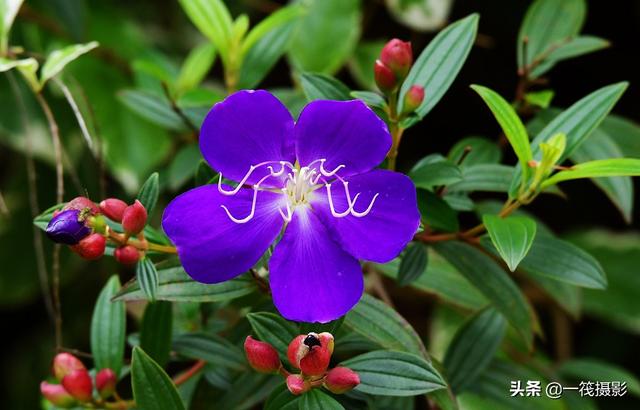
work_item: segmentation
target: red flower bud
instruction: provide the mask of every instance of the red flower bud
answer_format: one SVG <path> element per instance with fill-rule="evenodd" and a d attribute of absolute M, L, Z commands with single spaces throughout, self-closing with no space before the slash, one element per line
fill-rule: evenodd
<path fill-rule="evenodd" d="M 113 198 L 109 198 L 100 202 L 100 209 L 105 216 L 112 220 L 116 222 L 121 222 L 124 212 L 128 205 L 123 201 L 119 199 Z"/>
<path fill-rule="evenodd" d="M 307 335 L 300 335 L 293 339 L 288 348 L 287 355 L 291 365 L 301 370 L 305 375 L 316 376 L 323 375 L 328 367 L 334 346 L 334 340 L 332 335 L 326 331 L 320 334 L 310 333 Z"/>
<path fill-rule="evenodd" d="M 86 369 L 83 363 L 77 358 L 71 354 L 67 353 L 59 353 L 54 357 L 52 369 L 55 376 L 57 380 L 61 381 L 65 376 L 75 370 L 84 370 Z"/>
<path fill-rule="evenodd" d="M 126 265 L 132 265 L 136 263 L 140 258 L 140 253 L 136 248 L 131 245 L 125 245 L 120 247 L 115 250 L 114 255 L 115 259 L 120 263 Z"/>
<path fill-rule="evenodd" d="M 93 233 L 81 240 L 78 244 L 71 247 L 72 250 L 78 254 L 83 258 L 89 260 L 94 260 L 99 258 L 103 256 L 105 251 L 106 245 L 106 241 L 105 237 L 97 233 Z"/>
<path fill-rule="evenodd" d="M 359 375 L 354 371 L 345 367 L 335 367 L 328 372 L 325 378 L 324 385 L 328 390 L 335 394 L 341 394 L 351 390 L 360 383 Z"/>
<path fill-rule="evenodd" d="M 75 370 L 67 374 L 62 380 L 62 385 L 67 392 L 76 399 L 81 402 L 87 402 L 91 400 L 93 389 L 91 377 L 86 369 L 78 369 L 80 370 Z"/>
<path fill-rule="evenodd" d="M 109 397 L 115 392 L 115 388 L 117 383 L 117 377 L 113 370 L 106 368 L 99 371 L 95 376 L 95 382 L 96 388 L 100 396 L 104 399 Z"/>
<path fill-rule="evenodd" d="M 397 88 L 398 84 L 395 74 L 385 65 L 379 60 L 376 60 L 374 67 L 374 77 L 376 84 L 381 91 L 388 94 L 393 91 Z"/>
<path fill-rule="evenodd" d="M 403 103 L 403 113 L 412 113 L 420 106 L 424 99 L 425 93 L 423 87 L 416 85 L 412 85 L 405 95 Z"/>
<path fill-rule="evenodd" d="M 300 395 L 308 391 L 311 387 L 309 383 L 300 375 L 296 374 L 292 374 L 287 377 L 286 380 L 287 387 L 293 395 Z"/>
<path fill-rule="evenodd" d="M 247 359 L 252 368 L 259 372 L 266 373 L 273 373 L 278 372 L 282 365 L 279 358 L 278 353 L 274 347 L 268 343 L 256 340 L 249 336 L 246 337 L 244 345 L 244 348 Z"/>
<path fill-rule="evenodd" d="M 128 206 L 124 211 L 122 217 L 122 225 L 125 232 L 131 235 L 135 235 L 144 229 L 146 223 L 147 217 L 147 212 L 143 205 L 137 199 L 133 205 Z"/>
<path fill-rule="evenodd" d="M 398 39 L 392 39 L 382 49 L 380 56 L 380 61 L 391 70 L 395 74 L 397 78 L 401 80 L 405 78 L 409 71 L 413 62 L 413 58 L 411 44 L 410 42 L 404 42 Z"/>
<path fill-rule="evenodd" d="M 80 196 L 73 199 L 66 204 L 63 209 L 65 210 L 74 209 L 72 210 L 84 211 L 90 214 L 90 215 L 94 215 L 100 213 L 100 209 L 94 202 L 89 199 L 85 197 Z"/>
<path fill-rule="evenodd" d="M 40 383 L 40 390 L 42 395 L 51 403 L 57 407 L 62 408 L 70 408 L 75 406 L 76 402 L 74 398 L 66 391 L 62 385 L 56 384 L 51 384 L 44 381 Z"/>

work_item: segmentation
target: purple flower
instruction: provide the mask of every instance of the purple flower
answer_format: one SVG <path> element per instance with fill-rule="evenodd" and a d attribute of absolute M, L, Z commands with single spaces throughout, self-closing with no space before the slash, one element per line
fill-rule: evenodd
<path fill-rule="evenodd" d="M 165 231 L 175 244 L 184 269 L 195 280 L 205 283 L 215 283 L 228 280 L 250 269 L 280 236 L 269 262 L 270 284 L 275 306 L 286 319 L 307 322 L 328 322 L 345 314 L 358 302 L 363 292 L 363 276 L 358 259 L 384 263 L 396 257 L 411 239 L 420 224 L 415 188 L 410 179 L 399 173 L 374 168 L 383 161 L 391 145 L 391 137 L 384 122 L 360 101 L 315 101 L 307 104 L 296 123 L 285 107 L 270 93 L 261 90 L 236 92 L 214 106 L 208 114 L 201 129 L 200 148 L 206 161 L 223 176 L 238 183 L 235 188 L 221 183 L 195 188 L 175 198 L 165 210 L 162 223 Z"/>
<path fill-rule="evenodd" d="M 81 211 L 76 209 L 68 209 L 60 212 L 53 217 L 48 224 L 45 231 L 48 237 L 55 242 L 70 245 L 74 245 L 91 233 L 91 229 L 85 225 L 85 222 L 81 216 Z"/>

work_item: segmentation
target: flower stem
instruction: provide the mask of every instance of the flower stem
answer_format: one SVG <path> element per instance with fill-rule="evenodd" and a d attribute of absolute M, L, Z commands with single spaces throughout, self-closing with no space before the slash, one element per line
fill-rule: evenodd
<path fill-rule="evenodd" d="M 188 369 L 184 372 L 174 378 L 173 381 L 176 386 L 183 384 L 196 374 L 205 366 L 206 362 L 203 360 L 198 360 Z"/>
<path fill-rule="evenodd" d="M 389 130 L 392 137 L 392 145 L 388 155 L 388 159 L 387 168 L 390 170 L 396 170 L 396 160 L 398 155 L 398 151 L 404 129 L 399 124 L 399 119 L 397 111 L 397 106 L 398 92 L 396 91 L 389 95 L 389 103 L 388 107 L 389 123 L 390 123 Z"/>
<path fill-rule="evenodd" d="M 144 252 L 150 250 L 162 253 L 173 254 L 177 254 L 177 249 L 173 246 L 150 243 L 142 236 L 138 239 L 129 238 L 127 235 L 118 233 L 111 229 L 107 229 L 107 237 L 118 245 L 123 245 L 127 244 L 133 246 L 137 249 Z"/>

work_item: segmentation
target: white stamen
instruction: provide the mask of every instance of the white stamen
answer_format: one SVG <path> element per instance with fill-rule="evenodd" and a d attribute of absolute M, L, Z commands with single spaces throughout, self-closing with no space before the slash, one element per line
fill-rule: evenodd
<path fill-rule="evenodd" d="M 351 214 L 355 217 L 363 217 L 369 214 L 372 209 L 374 204 L 376 200 L 379 195 L 378 193 L 375 194 L 368 207 L 364 211 L 360 212 L 359 212 L 355 210 L 355 203 L 360 193 L 358 193 L 354 198 L 351 204 Z"/>
<path fill-rule="evenodd" d="M 331 193 L 331 185 L 329 182 L 326 186 L 327 192 L 327 196 L 331 213 L 334 217 L 339 218 L 344 217 L 350 214 L 351 212 L 351 207 L 348 195 L 348 191 L 347 194 L 347 200 L 349 204 L 349 205 L 345 211 L 341 212 L 336 212 Z M 343 183 L 345 186 L 345 190 L 347 190 L 347 183 Z"/>
<path fill-rule="evenodd" d="M 222 209 L 224 209 L 230 219 L 234 222 L 239 224 L 243 224 L 251 220 L 255 214 L 257 194 L 258 192 L 258 188 L 254 186 L 254 191 L 253 196 L 251 210 L 249 214 L 245 218 L 239 219 L 234 217 L 229 210 L 225 205 L 220 205 Z"/>

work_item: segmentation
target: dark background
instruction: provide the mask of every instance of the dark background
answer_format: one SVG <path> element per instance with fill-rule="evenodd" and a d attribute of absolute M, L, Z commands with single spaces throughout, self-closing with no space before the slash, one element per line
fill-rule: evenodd
<path fill-rule="evenodd" d="M 400 150 L 399 169 L 406 170 L 417 160 L 428 153 L 445 152 L 460 138 L 470 135 L 497 137 L 499 130 L 495 121 L 481 100 L 467 86 L 476 83 L 488 86 L 509 99 L 513 96 L 517 80 L 515 45 L 519 25 L 530 2 L 523 0 L 488 0 L 480 1 L 458 0 L 452 10 L 450 22 L 474 12 L 480 12 L 481 44 L 476 46 L 450 90 L 424 121 L 406 133 Z M 550 85 L 556 92 L 554 106 L 566 107 L 592 91 L 605 85 L 625 80 L 631 85 L 613 111 L 640 123 L 640 65 L 638 41 L 640 37 L 640 1 L 611 1 L 591 0 L 583 32 L 610 40 L 612 45 L 609 49 L 558 64 L 549 74 Z M 3 336 L 0 340 L 0 403 L 9 403 L 9 408 L 22 409 L 37 408 L 39 398 L 37 383 L 47 375 L 53 346 L 52 330 L 41 299 L 35 296 L 19 304 L 0 309 L 0 322 Z M 627 226 L 605 196 L 591 182 L 575 182 L 564 187 L 569 199 L 565 200 L 552 196 L 543 196 L 530 208 L 559 233 L 586 227 L 605 227 L 618 230 L 640 230 L 640 208 L 636 207 L 633 226 Z M 63 283 L 63 307 L 65 344 L 88 352 L 89 322 L 94 303 L 101 284 L 117 266 L 109 262 L 89 265 L 83 272 L 94 274 L 93 280 L 76 280 Z M 622 365 L 636 374 L 640 373 L 640 338 L 614 329 L 602 322 L 586 318 L 576 325 L 573 341 L 574 355 L 594 355 Z M 411 40 L 416 55 L 434 35 L 415 33 L 391 19 L 383 4 L 377 1 L 364 1 L 365 26 L 362 39 L 372 40 L 396 37 Z M 176 1 L 112 1 L 110 7 L 125 9 L 132 19 L 153 27 L 188 23 Z M 289 69 L 283 60 L 266 79 L 265 87 L 290 85 Z M 43 198 L 53 198 L 53 171 L 40 163 L 38 169 Z M 0 181 L 25 177 L 3 174 L 3 162 L 24 160 L 15 153 L 2 148 L 0 152 Z M 25 219 L 26 239 L 24 253 L 15 256 L 27 263 L 34 263 L 30 243 L 30 227 Z M 346 69 L 337 76 L 348 84 L 354 85 Z M 618 402 L 633 409 L 631 399 Z M 252 20 L 258 20 L 264 16 L 257 11 Z M 128 279 L 130 272 L 124 271 L 121 276 Z M 41 201 L 40 207 L 45 209 L 49 205 Z M 10 269 L 3 261 L 0 269 Z M 637 178 L 635 184 L 636 192 L 640 191 Z M 44 2 L 34 2 L 35 9 Z M 211 75 L 218 75 L 219 66 Z"/>

